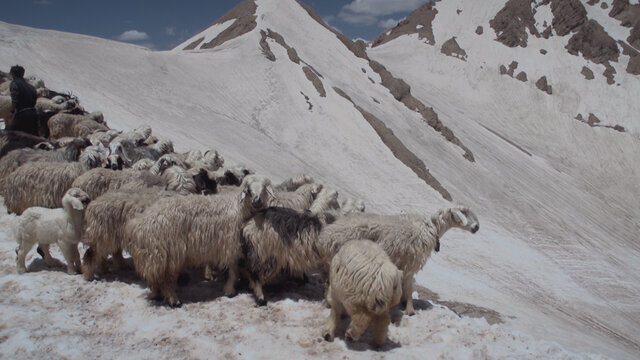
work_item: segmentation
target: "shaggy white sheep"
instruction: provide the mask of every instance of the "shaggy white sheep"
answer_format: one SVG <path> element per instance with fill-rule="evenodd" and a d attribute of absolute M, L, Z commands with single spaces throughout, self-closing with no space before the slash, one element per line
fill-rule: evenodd
<path fill-rule="evenodd" d="M 325 187 L 324 186 L 320 192 L 317 195 L 310 208 L 308 209 L 313 213 L 317 213 L 335 210 L 340 208 L 338 201 L 339 194 L 336 190 Z"/>
<path fill-rule="evenodd" d="M 137 273 L 147 282 L 153 294 L 163 296 L 171 306 L 179 306 L 180 302 L 175 293 L 176 282 L 179 272 L 188 267 L 204 265 L 210 263 L 219 268 L 228 270 L 228 279 L 224 287 L 224 294 L 229 295 L 235 294 L 235 284 L 238 274 L 238 262 L 242 255 L 241 244 L 241 225 L 263 208 L 269 201 L 272 191 L 269 179 L 261 176 L 251 175 L 245 178 L 239 192 L 231 192 L 213 196 L 188 195 L 158 200 L 141 214 L 127 223 L 125 229 L 131 242 L 123 245 L 133 258 Z"/>
<path fill-rule="evenodd" d="M 404 272 L 403 287 L 403 302 L 406 301 L 405 314 L 410 315 L 415 314 L 412 298 L 414 275 L 424 266 L 432 251 L 439 251 L 440 245 L 440 239 L 450 228 L 458 228 L 474 233 L 479 230 L 479 223 L 477 217 L 470 209 L 460 206 L 442 209 L 429 218 L 417 214 L 395 215 L 355 214 L 338 218 L 335 222 L 325 227 L 319 238 L 320 247 L 323 253 L 327 255 L 326 264 L 330 264 L 330 256 L 338 251 L 343 244 L 352 239 L 361 238 L 367 238 L 380 244 L 396 266 Z"/>
<path fill-rule="evenodd" d="M 131 146 L 138 146 L 142 145 L 145 140 L 151 136 L 152 130 L 150 126 L 145 124 L 127 132 L 123 132 L 113 139 L 112 142 L 114 146 L 110 148 L 113 153 L 116 149 L 115 145 L 121 144 L 126 147 Z"/>
<path fill-rule="evenodd" d="M 66 136 L 76 137 L 81 136 L 85 137 L 97 131 L 106 131 L 110 129 L 101 121 L 101 113 L 81 114 L 74 114 L 62 112 L 54 115 L 47 122 L 49 130 L 49 137 L 52 141 Z"/>
<path fill-rule="evenodd" d="M 275 207 L 285 207 L 297 210 L 306 210 L 310 208 L 317 196 L 323 188 L 323 184 L 306 184 L 301 186 L 293 192 L 276 192 L 276 197 L 267 205 Z"/>
<path fill-rule="evenodd" d="M 16 169 L 10 177 L 6 178 L 2 189 L 0 189 L 5 198 L 5 203 L 8 211 L 19 215 L 27 208 L 33 206 L 52 208 L 62 207 L 61 201 L 64 194 L 71 186 L 74 180 L 83 173 L 92 168 L 103 165 L 109 151 L 101 146 L 90 146 L 81 154 L 78 162 L 65 163 L 59 162 L 28 162 Z"/>
<path fill-rule="evenodd" d="M 109 146 L 112 154 L 120 154 L 129 166 L 142 159 L 147 158 L 155 161 L 165 154 L 172 153 L 173 151 L 173 143 L 169 140 L 161 140 L 155 144 L 143 146 L 138 146 L 128 142 L 116 142 L 114 139 Z"/>
<path fill-rule="evenodd" d="M 89 135 L 88 138 L 92 145 L 97 145 L 101 144 L 104 146 L 109 146 L 109 143 L 122 132 L 119 130 L 109 129 L 111 130 L 103 130 L 97 131 Z"/>
<path fill-rule="evenodd" d="M 45 97 L 38 97 L 36 101 L 35 108 L 37 113 L 41 114 L 47 112 L 54 112 L 56 113 L 73 109 L 78 105 L 75 99 L 66 99 L 61 96 L 57 96 L 50 99 Z"/>
<path fill-rule="evenodd" d="M 82 242 L 89 247 L 83 256 L 83 276 L 88 281 L 92 281 L 97 270 L 104 267 L 108 256 L 112 255 L 116 267 L 120 269 L 123 265 L 122 249 L 127 240 L 122 240 L 126 237 L 125 227 L 126 223 L 141 213 L 149 206 L 159 199 L 177 195 L 173 192 L 161 191 L 154 189 L 136 189 L 138 190 L 115 191 L 106 193 L 91 201 L 85 212 L 85 218 Z"/>
<path fill-rule="evenodd" d="M 306 174 L 298 174 L 291 178 L 283 181 L 283 182 L 273 188 L 278 192 L 282 192 L 285 191 L 289 192 L 297 190 L 300 186 L 313 183 L 314 181 L 312 177 Z"/>
<path fill-rule="evenodd" d="M 369 240 L 353 240 L 345 244 L 332 259 L 329 278 L 328 301 L 331 307 L 331 312 L 324 328 L 323 335 L 327 341 L 332 341 L 335 335 L 336 326 L 339 322 L 342 311 L 346 310 L 351 318 L 351 322 L 345 334 L 347 338 L 357 341 L 367 328 L 373 321 L 373 335 L 375 345 L 382 346 L 386 340 L 390 320 L 389 309 L 400 302 L 402 291 L 402 283 L 403 273 L 391 261 L 389 257 L 379 245 Z"/>
<path fill-rule="evenodd" d="M 48 250 L 48 245 L 57 243 L 61 250 L 67 263 L 67 273 L 74 274 L 80 270 L 80 259 L 77 246 L 81 238 L 83 218 L 83 212 L 90 199 L 84 191 L 76 188 L 70 188 L 62 198 L 62 208 L 51 209 L 40 207 L 31 207 L 25 210 L 22 215 L 15 219 L 13 225 L 13 231 L 18 243 L 16 264 L 18 273 L 26 273 L 25 256 L 35 243 L 39 243 L 44 253 L 44 259 L 50 266 L 52 258 Z"/>
<path fill-rule="evenodd" d="M 314 214 L 308 211 L 299 211 L 288 208 L 278 207 L 270 207 L 259 213 L 245 223 L 242 230 L 242 237 L 245 260 L 245 269 L 248 274 L 250 285 L 254 292 L 258 305 L 265 305 L 266 301 L 262 290 L 263 285 L 273 281 L 283 271 L 288 271 L 289 275 L 297 277 L 320 268 L 323 258 L 317 246 L 318 235 L 325 225 L 334 221 L 334 217 L 329 213 Z"/>

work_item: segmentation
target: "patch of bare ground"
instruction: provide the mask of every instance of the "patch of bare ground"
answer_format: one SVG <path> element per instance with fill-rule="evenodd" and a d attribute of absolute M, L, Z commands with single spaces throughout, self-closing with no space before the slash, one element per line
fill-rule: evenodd
<path fill-rule="evenodd" d="M 446 55 L 459 59 L 466 62 L 467 55 L 465 50 L 460 47 L 456 40 L 455 36 L 444 42 L 441 48 L 441 52 Z"/>
<path fill-rule="evenodd" d="M 532 7 L 532 0 L 509 0 L 502 9 L 498 12 L 494 18 L 489 21 L 489 25 L 493 29 L 497 36 L 496 40 L 509 47 L 526 47 L 528 38 L 527 30 L 535 36 L 540 36 L 535 26 L 534 11 Z"/>
<path fill-rule="evenodd" d="M 410 14 L 406 19 L 401 21 L 393 28 L 383 33 L 376 38 L 371 43 L 373 47 L 386 43 L 403 35 L 414 34 L 418 34 L 419 39 L 426 39 L 428 44 L 435 45 L 435 38 L 433 32 L 432 23 L 438 12 L 434 7 L 434 2 L 429 2 Z"/>
<path fill-rule="evenodd" d="M 199 48 L 203 49 L 210 49 L 220 45 L 225 42 L 240 36 L 253 30 L 257 26 L 255 13 L 257 9 L 257 6 L 254 0 L 244 0 L 233 8 L 222 17 L 212 24 L 209 27 L 235 19 L 234 23 L 227 28 L 210 41 L 204 44 Z"/>
<path fill-rule="evenodd" d="M 589 115 L 587 119 L 583 118 L 582 114 L 578 114 L 575 118 L 575 119 L 588 125 L 592 127 L 598 127 L 607 128 L 620 132 L 626 132 L 626 130 L 623 126 L 619 125 L 607 125 L 601 124 L 601 120 L 595 115 L 593 113 L 589 113 Z"/>
<path fill-rule="evenodd" d="M 451 195 L 434 176 L 430 174 L 423 161 L 407 148 L 395 135 L 392 130 L 385 125 L 384 122 L 379 119 L 359 106 L 340 88 L 334 87 L 335 92 L 352 103 L 357 110 L 361 113 L 367 122 L 371 125 L 383 142 L 391 151 L 395 157 L 408 167 L 421 179 L 428 185 L 438 192 L 445 200 L 452 201 Z"/>
<path fill-rule="evenodd" d="M 636 50 L 632 47 L 620 40 L 619 43 L 623 49 L 623 54 L 630 57 L 629 62 L 626 69 L 627 72 L 634 75 L 640 75 L 640 52 Z"/>
<path fill-rule="evenodd" d="M 446 301 L 440 300 L 438 294 L 425 287 L 415 284 L 414 288 L 417 292 L 420 300 L 427 300 L 433 303 L 445 306 L 454 312 L 459 316 L 465 316 L 475 318 L 483 318 L 490 324 L 496 324 L 504 322 L 500 313 L 494 310 L 477 306 L 472 304 L 452 301 Z"/>

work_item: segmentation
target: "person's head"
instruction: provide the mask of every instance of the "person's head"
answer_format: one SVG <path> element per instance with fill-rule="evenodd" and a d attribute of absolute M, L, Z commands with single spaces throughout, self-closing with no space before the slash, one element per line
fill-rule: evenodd
<path fill-rule="evenodd" d="M 13 78 L 23 78 L 25 71 L 25 70 L 22 66 L 18 65 L 11 66 L 10 73 Z"/>

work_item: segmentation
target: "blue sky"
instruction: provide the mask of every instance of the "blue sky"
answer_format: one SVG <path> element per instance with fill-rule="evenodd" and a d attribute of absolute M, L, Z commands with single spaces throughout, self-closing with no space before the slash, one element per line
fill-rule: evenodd
<path fill-rule="evenodd" d="M 159 50 L 171 49 L 208 26 L 240 2 L 239 0 L 42 0 L 0 0 L 0 21 L 32 27 L 84 34 L 134 43 Z M 370 40 L 429 0 L 301 0 L 314 8 L 328 23 L 352 39 L 360 38 Z"/>

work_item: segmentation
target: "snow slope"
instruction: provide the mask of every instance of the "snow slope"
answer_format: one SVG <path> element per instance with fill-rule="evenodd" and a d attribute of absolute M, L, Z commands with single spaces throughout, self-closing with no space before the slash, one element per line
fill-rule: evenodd
<path fill-rule="evenodd" d="M 88 110 L 102 110 L 110 127 L 127 130 L 148 122 L 157 136 L 173 139 L 177 150 L 216 148 L 229 164 L 242 163 L 278 181 L 300 172 L 307 172 L 320 182 L 339 190 L 340 196 L 364 198 L 368 211 L 384 213 L 415 212 L 427 215 L 450 203 L 397 158 L 354 104 L 381 120 L 458 202 L 470 205 L 480 217 L 481 229 L 475 236 L 453 230 L 444 236 L 441 253 L 434 255 L 417 278 L 417 284 L 435 291 L 445 301 L 469 304 L 498 312 L 503 323 L 490 325 L 483 319 L 461 318 L 440 305 L 432 306 L 419 291 L 423 311 L 391 328 L 389 347 L 375 354 L 362 342 L 350 347 L 340 340 L 328 345 L 318 336 L 328 311 L 322 305 L 319 284 L 285 290 L 267 309 L 255 308 L 248 293 L 229 300 L 220 296 L 219 284 L 198 283 L 181 290 L 190 300 L 182 309 L 172 310 L 152 305 L 144 298 L 149 291 L 131 274 L 120 275 L 119 280 L 88 283 L 57 271 L 41 271 L 23 276 L 14 275 L 14 243 L 6 225 L 10 216 L 3 216 L 0 228 L 2 313 L 7 325 L 0 329 L 0 353 L 7 357 L 42 355 L 77 357 L 75 343 L 86 344 L 91 352 L 134 357 L 173 356 L 198 359 L 228 353 L 231 357 L 267 358 L 286 354 L 295 357 L 369 357 L 424 358 L 425 354 L 447 358 L 581 358 L 593 353 L 616 358 L 635 358 L 640 352 L 638 245 L 639 162 L 633 158 L 640 151 L 638 105 L 627 96 L 638 88 L 638 77 L 625 77 L 623 68 L 618 69 L 617 86 L 578 82 L 561 66 L 583 64 L 566 54 L 558 37 L 545 44 L 545 58 L 532 38 L 528 48 L 509 49 L 496 42 L 487 22 L 502 7 L 498 2 L 486 7 L 471 1 L 439 1 L 434 26 L 435 46 L 410 34 L 366 51 L 368 56 L 411 85 L 411 95 L 431 107 L 475 157 L 474 163 L 463 157 L 464 151 L 427 125 L 420 114 L 395 99 L 366 58 L 358 57 L 295 1 L 257 0 L 255 29 L 207 50 L 154 52 L 141 47 L 79 35 L 38 30 L 0 23 L 0 68 L 5 69 L 18 62 L 57 91 L 73 91 Z M 555 92 L 550 96 L 538 90 L 531 81 L 525 83 L 498 73 L 498 67 L 515 59 L 532 80 L 545 73 Z M 598 109 L 629 131 L 622 133 L 606 128 L 593 128 L 572 118 Z M 466 62 L 442 54 L 439 46 L 453 35 L 468 55 Z M 224 31 L 230 20 L 206 30 L 208 39 Z M 304 67 L 310 67 L 323 86 L 310 81 Z M 35 269 L 43 269 L 33 253 L 28 260 Z M 485 26 L 483 36 L 473 32 L 479 24 Z M 56 309 L 55 322 L 44 320 Z"/>

